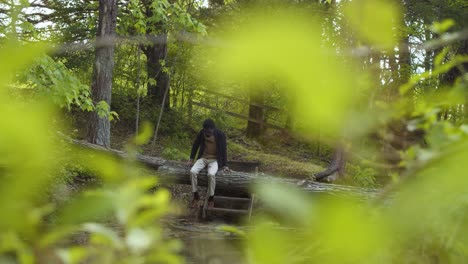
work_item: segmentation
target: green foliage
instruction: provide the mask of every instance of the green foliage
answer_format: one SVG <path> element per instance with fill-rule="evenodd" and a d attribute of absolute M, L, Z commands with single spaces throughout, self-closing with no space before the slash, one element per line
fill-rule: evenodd
<path fill-rule="evenodd" d="M 296 119 L 306 121 L 302 123 L 304 134 L 318 133 L 316 123 L 320 123 L 323 134 L 335 136 L 346 119 L 350 104 L 356 100 L 362 91 L 366 89 L 366 85 L 357 85 L 357 79 L 353 75 L 366 75 L 362 73 L 348 71 L 347 67 L 352 67 L 352 62 L 345 68 L 345 63 L 328 51 L 324 52 L 321 43 L 322 36 L 317 22 L 308 15 L 300 10 L 290 11 L 272 11 L 257 10 L 245 15 L 238 26 L 226 29 L 224 36 L 229 45 L 225 45 L 219 50 L 214 51 L 209 56 L 215 58 L 215 63 L 206 74 L 206 78 L 213 79 L 217 76 L 239 82 L 261 83 L 263 79 L 277 79 L 290 96 L 287 107 Z M 357 91 L 353 91 L 350 87 L 356 87 Z"/>
<path fill-rule="evenodd" d="M 154 130 L 152 124 L 148 122 L 143 122 L 142 126 L 141 131 L 135 138 L 135 145 L 139 146 L 141 145 L 148 144 L 150 140 Z"/>
<path fill-rule="evenodd" d="M 38 30 L 34 26 L 25 11 L 29 6 L 29 1 L 1 1 L 0 6 L 2 9 L 2 20 L 6 21 L 0 24 L 0 38 L 5 38 L 11 41 L 19 39 L 30 41 L 38 38 Z"/>
<path fill-rule="evenodd" d="M 170 193 L 166 190 L 148 191 L 156 185 L 156 178 L 144 175 L 132 162 L 121 162 L 105 155 L 64 146 L 55 133 L 59 125 L 52 126 L 50 120 L 58 119 L 54 114 L 53 108 L 44 98 L 40 98 L 24 107 L 21 98 L 3 96 L 11 83 L 10 76 L 45 50 L 24 46 L 6 45 L 0 53 L 0 57 L 8 59 L 0 64 L 0 112 L 5 117 L 0 120 L 0 168 L 0 177 L 2 181 L 0 188 L 0 210 L 2 214 L 0 221 L 0 260 L 16 263 L 51 263 L 59 259 L 64 263 L 181 263 L 182 258 L 176 254 L 182 248 L 178 241 L 165 238 L 158 220 L 172 211 L 170 204 Z M 102 187 L 82 192 L 63 203 L 55 203 L 43 195 L 57 183 L 53 176 L 61 175 L 62 166 L 72 163 L 81 170 L 93 173 L 102 180 Z M 73 245 L 68 241 L 78 234 L 88 237 L 87 242 Z M 137 142 L 146 142 L 152 133 L 145 133 L 138 138 Z M 108 225 L 109 221 L 120 227 L 123 232 L 118 232 Z M 13 59 L 8 53 L 20 54 Z"/>
<path fill-rule="evenodd" d="M 233 90 L 247 83 L 249 88 L 275 80 L 282 91 L 276 98 L 286 94 L 291 97 L 286 100 L 292 116 L 301 123 L 304 134 L 342 137 L 344 131 L 355 136 L 352 130 L 357 126 L 362 135 L 390 120 L 411 120 L 405 125 L 409 132 L 421 131 L 425 141 L 419 145 L 414 144 L 403 152 L 403 160 L 399 167 L 404 175 L 389 191 L 380 194 L 371 203 L 322 195 L 312 196 L 290 187 L 267 184 L 254 186 L 254 191 L 268 209 L 255 216 L 251 228 L 244 233 L 227 227 L 221 229 L 243 237 L 249 263 L 466 263 L 468 258 L 467 179 L 464 165 L 468 159 L 468 148 L 466 119 L 450 119 L 466 110 L 466 78 L 462 74 L 467 61 L 466 55 L 457 54 L 453 47 L 444 48 L 433 60 L 434 68 L 418 71 L 393 99 L 396 103 L 382 100 L 366 109 L 372 95 L 387 97 L 377 88 L 391 73 L 367 73 L 375 69 L 345 54 L 349 47 L 343 44 L 359 42 L 396 51 L 395 37 L 412 31 L 405 29 L 395 33 L 399 21 L 412 22 L 398 16 L 397 8 L 385 1 L 356 1 L 347 2 L 343 17 L 311 19 L 308 13 L 269 9 L 255 10 L 226 23 L 235 27 L 219 29 L 225 37 L 213 56 L 211 48 L 203 46 L 200 54 L 209 58 L 198 60 L 184 57 L 178 78 L 191 84 L 205 84 L 200 70 L 210 68 L 205 78 L 215 80 L 218 84 L 239 83 L 229 88 Z M 54 261 L 42 258 L 51 255 L 65 263 L 180 263 L 180 242 L 166 238 L 159 220 L 172 211 L 169 192 L 163 189 L 153 190 L 157 180 L 146 175 L 134 164 L 95 153 L 71 149 L 56 139 L 58 117 L 46 97 L 62 107 L 78 106 L 89 112 L 89 91 L 61 64 L 42 56 L 14 89 L 22 88 L 26 85 L 45 95 L 25 102 L 7 93 L 12 77 L 45 50 L 20 43 L 2 43 L 0 71 L 0 177 L 0 262 L 49 263 Z M 120 24 L 128 26 L 122 34 L 157 34 L 163 31 L 177 32 L 182 29 L 203 33 L 205 28 L 182 7 L 182 2 L 154 1 L 145 6 L 142 1 L 128 1 L 131 16 L 122 19 Z M 63 173 L 63 164 L 74 164 L 80 171 L 92 174 L 100 179 L 100 185 L 72 196 L 64 202 L 49 201 L 42 193 L 74 176 L 74 172 Z M 229 149 L 245 159 L 263 158 L 266 166 L 283 166 L 282 171 L 310 173 L 322 168 L 297 162 L 287 155 L 268 155 L 231 142 Z M 182 142 L 187 142 L 187 129 L 180 121 L 186 118 L 183 112 L 173 109 L 170 118 L 164 119 L 161 130 Z M 348 171 L 354 182 L 364 186 L 374 186 L 377 172 L 370 168 L 348 164 Z M 128 84 L 135 74 L 117 79 L 121 97 L 136 95 L 141 88 Z M 169 143 L 162 155 L 171 159 L 186 159 L 183 148 Z M 137 145 L 147 143 L 153 127 L 144 124 L 140 134 L 132 141 Z M 451 84 L 438 85 L 441 75 L 453 73 L 454 68 L 462 72 Z M 99 102 L 95 109 L 100 116 L 116 117 L 106 102 Z M 453 26 L 450 21 L 434 25 L 434 30 L 444 32 Z M 389 54 L 383 53 L 372 64 L 378 68 L 388 60 Z M 85 242 L 70 245 L 70 241 L 77 233 L 87 237 Z M 135 73 L 131 61 L 122 62 L 123 73 Z M 450 1 L 442 7 L 463 7 L 463 1 Z M 224 116 L 215 114 L 215 119 L 221 126 L 228 125 Z M 323 23 L 333 24 L 333 33 L 324 33 Z M 156 120 L 157 112 L 144 114 L 146 120 Z M 398 76 L 412 73 L 401 64 Z M 89 24 L 93 29 L 96 17 L 88 15 Z M 425 15 L 414 20 L 420 24 L 428 21 Z M 208 113 L 195 110 L 196 119 Z M 347 36 L 350 40 L 341 39 L 347 30 L 354 31 Z M 236 10 L 235 2 L 228 1 L 230 9 Z M 377 77 L 373 85 L 369 83 L 373 76 Z M 97 2 L 91 2 L 90 7 L 96 8 Z M 367 118 L 382 113 L 380 118 Z M 130 151 L 130 160 L 137 153 Z M 333 43 L 332 49 L 323 43 Z M 347 26 L 340 21 L 350 21 Z M 118 226 L 119 232 L 110 226 Z"/>
<path fill-rule="evenodd" d="M 177 160 L 182 161 L 187 160 L 189 155 L 186 154 L 180 151 L 179 149 L 175 148 L 165 148 L 161 154 L 164 158 L 171 160 Z"/>
<path fill-rule="evenodd" d="M 370 209 L 364 204 L 358 204 L 348 201 L 326 197 L 314 199 L 298 190 L 277 185 L 257 185 L 256 191 L 270 209 L 268 213 L 258 217 L 255 221 L 254 228 L 247 234 L 249 245 L 252 250 L 249 261 L 255 263 L 311 263 L 315 262 L 332 263 L 341 263 L 345 262 L 358 263 L 372 263 L 376 259 L 385 263 L 388 255 L 382 254 L 382 250 L 390 249 L 389 237 L 384 224 L 384 218 Z M 295 232 L 282 228 L 278 224 L 298 227 L 301 231 Z"/>
<path fill-rule="evenodd" d="M 356 30 L 360 37 L 364 42 L 388 49 L 393 47 L 397 42 L 393 30 L 400 20 L 398 7 L 390 1 L 356 0 L 358 1 L 352 1 L 345 5 L 344 11 L 347 19 L 349 19 L 351 25 Z"/>
<path fill-rule="evenodd" d="M 448 30 L 455 25 L 455 21 L 452 19 L 446 19 L 440 22 L 437 21 L 432 24 L 430 28 L 431 28 L 432 31 L 439 34 L 444 33 Z"/>
<path fill-rule="evenodd" d="M 401 178 L 394 193 L 383 193 L 371 203 L 340 198 L 327 194 L 311 197 L 289 186 L 277 186 L 270 183 L 256 186 L 253 191 L 270 210 L 257 216 L 252 229 L 247 233 L 248 263 L 393 263 L 400 262 L 425 263 L 435 260 L 442 263 L 462 263 L 468 258 L 466 195 L 467 179 L 464 175 L 464 164 L 468 159 L 465 126 L 450 124 L 448 120 L 441 120 L 439 113 L 445 108 L 456 107 L 465 102 L 460 100 L 466 93 L 466 80 L 460 78 L 454 81 L 454 87 L 443 87 L 447 93 L 439 92 L 426 97 L 418 94 L 416 104 L 414 96 L 395 98 L 395 103 L 385 102 L 386 116 L 367 122 L 374 123 L 407 118 L 411 120 L 408 125 L 409 131 L 422 130 L 428 145 L 418 147 L 425 152 L 412 150 L 412 160 L 406 160 L 405 178 Z M 234 29 L 226 29 L 227 48 L 219 48 L 216 67 L 210 73 L 210 79 L 215 74 L 241 82 L 246 79 L 255 83 L 267 78 L 283 78 L 287 80 L 285 87 L 294 96 L 293 115 L 305 123 L 304 130 L 308 133 L 314 133 L 319 123 L 321 131 L 342 135 L 343 130 L 349 131 L 350 120 L 344 121 L 344 117 L 351 112 L 360 101 L 358 94 L 367 88 L 368 82 L 353 82 L 353 76 L 367 73 L 348 69 L 354 64 L 341 61 L 320 46 L 320 39 L 314 22 L 298 13 L 293 16 L 279 12 L 273 17 L 260 11 L 255 16 L 248 16 Z M 366 2 L 375 8 L 353 9 L 348 18 L 357 20 L 351 24 L 367 42 L 387 48 L 393 48 L 395 44 L 392 26 L 397 16 L 395 9 L 370 1 Z M 450 55 L 449 60 L 439 59 L 440 65 L 432 70 L 417 75 L 401 88 L 401 95 L 406 95 L 417 82 L 439 77 L 454 67 L 466 63 L 466 55 Z M 355 181 L 365 186 L 374 186 L 377 172 L 370 168 L 351 166 L 348 170 L 353 176 Z M 362 130 L 370 132 L 365 123 L 358 123 Z M 293 226 L 299 230 L 295 233 L 283 226 Z M 357 22 L 361 18 L 368 21 L 363 25 Z M 375 19 L 384 19 L 386 23 L 378 23 Z M 379 33 L 381 24 L 387 29 Z M 350 114 L 351 121 L 358 114 Z M 374 110 L 364 109 L 364 114 Z M 351 1 L 357 4 L 364 1 Z"/>
<path fill-rule="evenodd" d="M 156 35 L 163 32 L 164 30 L 171 31 L 185 30 L 202 34 L 206 34 L 206 30 L 205 26 L 192 16 L 178 3 L 165 0 L 143 3 L 140 1 L 133 0 L 129 2 L 128 7 L 130 15 L 125 17 L 122 21 L 122 30 L 124 34 L 134 29 L 138 34 L 143 35 L 147 34 Z"/>
<path fill-rule="evenodd" d="M 109 119 L 111 121 L 117 118 L 117 119 L 119 118 L 118 114 L 114 111 L 110 111 L 110 106 L 105 101 L 101 101 L 96 104 L 96 108 L 95 110 L 100 118 L 104 118 L 105 117 Z"/>
<path fill-rule="evenodd" d="M 35 59 L 32 65 L 21 78 L 22 82 L 24 82 L 27 88 L 35 90 L 37 94 L 48 97 L 54 103 L 60 107 L 70 110 L 73 105 L 77 106 L 84 111 L 94 111 L 94 106 L 90 94 L 90 90 L 88 86 L 81 83 L 62 63 L 54 61 L 51 57 L 44 55 Z"/>
<path fill-rule="evenodd" d="M 290 155 L 284 154 L 285 155 L 268 153 L 269 150 L 252 150 L 252 146 L 250 149 L 243 145 L 232 141 L 228 141 L 228 156 L 235 160 L 248 161 L 260 161 L 260 171 L 262 171 L 281 176 L 288 177 L 294 177 L 303 178 L 323 170 L 324 168 L 317 165 L 309 161 L 299 161 Z"/>
<path fill-rule="evenodd" d="M 359 186 L 372 188 L 377 186 L 376 177 L 378 176 L 378 172 L 375 169 L 367 167 L 368 168 L 357 165 L 351 164 L 347 164 L 346 167 L 346 177 L 351 177 L 351 181 L 347 183 L 349 183 Z"/>
<path fill-rule="evenodd" d="M 442 64 L 443 57 L 438 57 L 436 61 L 437 62 L 436 67 L 433 71 L 427 71 L 417 75 L 412 76 L 409 82 L 405 84 L 400 87 L 400 94 L 404 94 L 411 90 L 410 89 L 414 87 L 418 82 L 430 79 L 431 77 L 438 76 L 442 74 L 446 73 L 453 68 L 464 63 L 468 63 L 468 56 L 464 55 L 453 55 L 450 60 Z M 444 56 L 448 53 L 445 50 L 440 53 Z"/>

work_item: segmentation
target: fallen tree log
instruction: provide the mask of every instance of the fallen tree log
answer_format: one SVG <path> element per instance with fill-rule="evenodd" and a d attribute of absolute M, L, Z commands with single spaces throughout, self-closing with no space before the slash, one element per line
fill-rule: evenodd
<path fill-rule="evenodd" d="M 236 171 L 226 172 L 219 171 L 216 175 L 216 191 L 223 194 L 246 195 L 250 193 L 250 187 L 255 184 L 264 183 L 270 184 L 277 183 L 295 187 L 303 190 L 307 192 L 322 193 L 332 195 L 361 198 L 368 199 L 378 194 L 376 189 L 347 186 L 334 184 L 322 183 L 310 180 L 301 180 L 289 178 L 285 178 L 272 176 L 261 173 L 260 174 L 240 172 Z M 166 163 L 158 168 L 157 172 L 161 180 L 166 181 L 171 181 L 175 183 L 186 184 L 191 184 L 189 168 L 182 163 L 171 161 L 166 161 Z M 198 182 L 200 186 L 207 186 L 207 179 L 206 170 L 203 170 L 198 177 Z"/>
<path fill-rule="evenodd" d="M 320 181 L 321 180 L 336 180 L 337 176 L 342 176 L 344 173 L 345 159 L 344 155 L 344 151 L 342 148 L 338 148 L 335 152 L 332 161 L 325 171 L 323 171 L 314 175 L 315 179 Z"/>
<path fill-rule="evenodd" d="M 126 160 L 131 158 L 130 155 L 122 151 L 108 148 L 98 145 L 90 143 L 86 141 L 72 139 L 67 137 L 64 137 L 67 141 L 79 147 L 89 150 L 91 150 L 109 155 Z M 147 155 L 136 154 L 133 158 L 140 163 L 145 166 L 152 169 L 156 169 L 156 170 L 166 162 L 166 160 L 162 158 L 158 157 L 146 156 Z"/>
<path fill-rule="evenodd" d="M 247 195 L 251 192 L 250 187 L 255 184 L 260 183 L 279 183 L 288 186 L 293 186 L 307 192 L 318 193 L 324 193 L 334 195 L 367 199 L 377 195 L 377 189 L 364 188 L 317 182 L 310 180 L 301 180 L 271 176 L 260 173 L 250 173 L 234 171 L 226 172 L 219 171 L 216 176 L 216 193 L 229 194 L 239 196 Z M 161 182 L 166 183 L 191 184 L 189 168 L 183 162 L 169 161 L 159 157 L 154 157 L 137 154 L 136 160 L 150 170 L 155 171 Z M 68 141 L 75 145 L 85 149 L 96 151 L 120 158 L 125 159 L 130 159 L 129 155 L 122 151 L 110 149 L 83 141 L 69 139 Z M 207 177 L 205 168 L 198 177 L 199 186 L 207 186 Z"/>

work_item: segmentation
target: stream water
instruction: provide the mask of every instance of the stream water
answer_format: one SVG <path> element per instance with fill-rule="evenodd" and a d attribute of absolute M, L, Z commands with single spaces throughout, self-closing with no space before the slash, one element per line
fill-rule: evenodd
<path fill-rule="evenodd" d="M 218 229 L 225 224 L 218 222 L 196 222 L 181 218 L 172 220 L 166 224 L 169 228 L 169 236 L 176 238 L 182 241 L 184 245 L 184 248 L 182 253 L 186 259 L 187 263 L 220 264 L 224 264 L 245 263 L 245 255 L 243 252 L 242 241 L 237 235 Z M 246 230 L 246 227 L 237 227 L 237 228 Z"/>

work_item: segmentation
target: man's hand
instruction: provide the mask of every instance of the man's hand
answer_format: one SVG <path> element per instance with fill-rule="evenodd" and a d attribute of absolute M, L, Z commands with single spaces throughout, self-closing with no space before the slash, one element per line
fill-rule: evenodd
<path fill-rule="evenodd" d="M 187 161 L 186 164 L 187 167 L 192 167 L 194 162 L 193 159 L 191 159 Z"/>
<path fill-rule="evenodd" d="M 222 169 L 223 172 L 230 172 L 231 170 L 226 166 L 225 165 Z"/>

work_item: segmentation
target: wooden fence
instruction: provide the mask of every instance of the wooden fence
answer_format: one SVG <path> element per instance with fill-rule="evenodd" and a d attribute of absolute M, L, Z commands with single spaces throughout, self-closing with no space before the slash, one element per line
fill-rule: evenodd
<path fill-rule="evenodd" d="M 285 129 L 286 125 L 284 126 L 285 127 L 269 123 L 265 120 L 259 120 L 237 113 L 232 112 L 225 109 L 222 109 L 218 107 L 212 106 L 208 104 L 197 101 L 192 100 L 189 102 L 193 105 L 207 109 L 222 112 L 230 116 L 241 119 L 251 122 L 257 123 L 265 127 L 282 130 Z M 224 94 L 219 92 L 201 88 L 198 88 L 197 91 L 200 91 L 220 97 L 240 102 L 262 108 L 262 109 L 271 111 L 280 112 L 285 112 L 281 109 L 276 107 L 265 105 L 254 103 L 247 100 Z"/>

